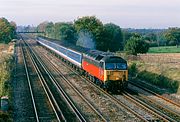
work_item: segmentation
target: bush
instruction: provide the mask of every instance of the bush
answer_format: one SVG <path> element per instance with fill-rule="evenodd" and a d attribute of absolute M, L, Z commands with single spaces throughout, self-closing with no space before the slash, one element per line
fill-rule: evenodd
<path fill-rule="evenodd" d="M 162 75 L 154 74 L 156 73 L 152 73 L 145 71 L 143 71 L 137 74 L 139 75 L 137 77 L 142 80 L 144 80 L 148 82 L 158 86 L 162 88 L 169 88 L 175 92 L 177 92 L 177 90 L 179 86 L 179 82 L 178 81 L 174 81 Z"/>
<path fill-rule="evenodd" d="M 139 53 L 143 53 L 141 54 L 146 53 L 147 53 L 149 49 L 149 44 L 140 36 L 135 36 L 133 37 L 132 37 L 128 40 L 127 41 L 125 45 L 125 51 L 127 51 L 127 54 L 137 55 Z"/>
<path fill-rule="evenodd" d="M 0 122 L 10 122 L 11 120 L 10 119 L 10 115 L 8 113 L 0 111 Z"/>
<path fill-rule="evenodd" d="M 135 76 L 136 75 L 138 71 L 136 65 L 136 63 L 133 63 L 129 68 L 128 70 L 130 75 L 133 76 Z"/>

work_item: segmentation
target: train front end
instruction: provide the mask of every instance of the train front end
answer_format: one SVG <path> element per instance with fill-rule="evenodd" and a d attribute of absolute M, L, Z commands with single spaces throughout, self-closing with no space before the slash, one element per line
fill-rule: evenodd
<path fill-rule="evenodd" d="M 110 57 L 112 56 L 108 57 L 106 57 L 103 59 L 104 69 L 104 80 L 105 86 L 108 90 L 113 91 L 122 91 L 127 87 L 128 81 L 128 75 L 127 62 L 123 59 L 120 57 L 114 56 Z"/>

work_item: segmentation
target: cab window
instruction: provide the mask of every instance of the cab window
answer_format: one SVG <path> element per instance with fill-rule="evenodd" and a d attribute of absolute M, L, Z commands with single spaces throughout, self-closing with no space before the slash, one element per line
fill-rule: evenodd
<path fill-rule="evenodd" d="M 126 70 L 127 68 L 127 67 L 126 63 L 117 63 L 116 66 L 116 68 L 122 70 Z"/>
<path fill-rule="evenodd" d="M 126 70 L 127 68 L 127 64 L 125 63 L 106 63 L 105 68 L 107 70 Z"/>
<path fill-rule="evenodd" d="M 115 63 L 106 63 L 105 68 L 105 69 L 110 70 L 117 68 L 116 67 Z"/>

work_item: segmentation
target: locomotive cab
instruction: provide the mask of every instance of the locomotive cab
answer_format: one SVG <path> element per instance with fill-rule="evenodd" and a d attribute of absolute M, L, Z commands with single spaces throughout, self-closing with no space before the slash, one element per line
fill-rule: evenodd
<path fill-rule="evenodd" d="M 112 91 L 116 90 L 115 91 L 121 90 L 120 91 L 126 88 L 127 86 L 128 77 L 127 62 L 123 59 L 121 57 L 113 56 L 107 56 L 105 57 L 100 61 L 103 62 L 104 66 L 104 75 L 105 87 L 110 90 Z"/>
<path fill-rule="evenodd" d="M 121 57 L 115 56 L 111 53 L 103 52 L 95 50 L 92 50 L 83 55 L 82 64 L 82 66 L 83 70 L 87 73 L 85 74 L 91 78 L 89 79 L 93 79 L 93 83 L 95 80 L 95 83 L 108 90 L 109 91 L 122 91 L 127 87 L 128 75 L 127 66 L 127 62 L 123 59 Z"/>

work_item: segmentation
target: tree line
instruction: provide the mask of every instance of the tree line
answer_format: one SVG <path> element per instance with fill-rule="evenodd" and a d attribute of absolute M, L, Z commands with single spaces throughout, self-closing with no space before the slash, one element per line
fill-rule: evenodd
<path fill-rule="evenodd" d="M 0 43 L 9 43 L 12 39 L 16 38 L 16 23 L 14 22 L 10 22 L 5 18 L 0 18 Z"/>
<path fill-rule="evenodd" d="M 46 22 L 41 23 L 37 26 L 37 30 L 40 31 L 44 31 L 46 37 L 52 38 L 60 40 L 66 40 L 74 44 L 78 43 L 78 45 L 86 47 L 87 46 L 86 44 L 88 43 L 88 47 L 93 48 L 104 51 L 112 51 L 123 50 L 123 42 L 122 31 L 120 27 L 119 26 L 112 23 L 110 23 L 103 25 L 103 23 L 98 19 L 94 16 L 84 16 L 86 17 L 79 18 L 72 23 L 70 22 L 56 22 L 58 23 Z M 95 46 L 90 46 L 90 45 L 94 45 Z"/>
<path fill-rule="evenodd" d="M 124 31 L 128 33 L 127 35 L 128 37 L 128 34 L 138 33 L 139 34 L 150 44 L 150 47 L 165 46 L 177 46 L 178 48 L 180 41 L 180 28 L 176 27 L 170 27 L 172 28 L 164 29 L 124 29 Z"/>
<path fill-rule="evenodd" d="M 124 29 L 120 28 L 117 24 L 111 23 L 103 24 L 99 19 L 94 16 L 83 16 L 85 17 L 78 18 L 72 22 L 59 22 L 55 23 L 51 22 L 43 22 L 38 25 L 36 31 L 44 31 L 46 37 L 53 38 L 59 40 L 66 40 L 71 43 L 86 47 L 103 51 L 109 51 L 113 52 L 120 51 L 125 51 L 130 54 L 137 55 L 137 53 L 145 53 L 148 51 L 149 47 L 156 46 L 174 45 L 178 46 L 180 42 L 180 28 L 158 29 L 155 30 L 151 29 Z"/>
<path fill-rule="evenodd" d="M 55 23 L 51 22 L 44 22 L 40 23 L 37 27 L 37 31 L 44 31 L 46 37 L 52 38 L 60 40 L 66 40 L 71 43 L 76 44 L 81 46 L 99 50 L 104 51 L 109 51 L 113 52 L 118 51 L 123 51 L 126 43 L 123 37 L 123 32 L 121 28 L 118 25 L 111 23 L 104 24 L 98 19 L 94 16 L 87 16 L 79 18 L 73 22 L 59 22 Z"/>

